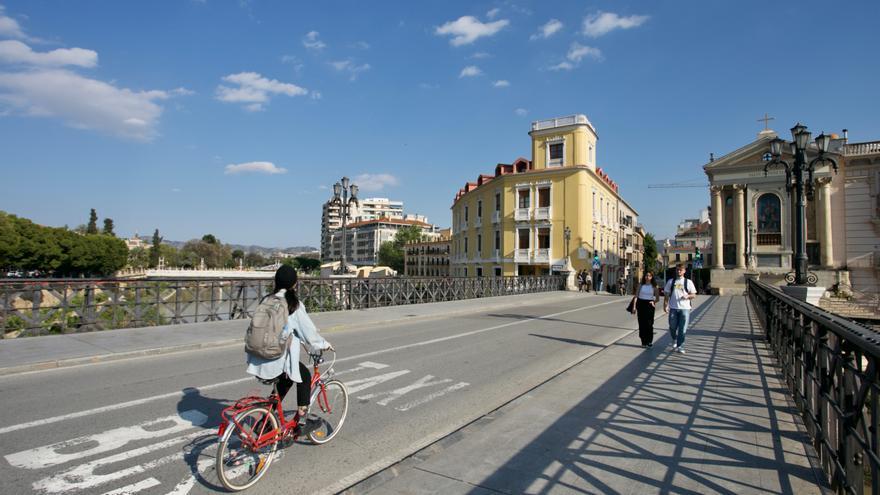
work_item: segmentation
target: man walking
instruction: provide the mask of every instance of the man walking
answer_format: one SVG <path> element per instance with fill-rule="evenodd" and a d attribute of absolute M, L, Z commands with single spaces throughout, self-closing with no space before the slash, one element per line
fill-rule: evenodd
<path fill-rule="evenodd" d="M 685 338 L 691 307 L 691 302 L 695 297 L 696 289 L 692 281 L 685 277 L 685 267 L 679 263 L 676 267 L 676 276 L 665 283 L 664 291 L 664 312 L 668 313 L 669 329 L 673 344 L 673 351 L 685 354 L 684 346 Z"/>

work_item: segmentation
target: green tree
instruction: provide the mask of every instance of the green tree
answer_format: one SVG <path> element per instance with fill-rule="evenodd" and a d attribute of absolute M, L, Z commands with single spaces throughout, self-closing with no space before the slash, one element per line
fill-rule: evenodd
<path fill-rule="evenodd" d="M 137 247 L 129 251 L 128 256 L 128 266 L 132 268 L 143 269 L 148 268 L 150 263 L 150 253 L 148 248 L 141 247 Z"/>
<path fill-rule="evenodd" d="M 150 249 L 149 260 L 149 267 L 154 268 L 158 267 L 160 255 L 160 247 L 163 239 L 164 238 L 160 237 L 158 229 L 155 229 L 152 239 L 152 245 Z"/>
<path fill-rule="evenodd" d="M 261 254 L 254 252 L 248 252 L 245 256 L 244 264 L 249 267 L 258 267 L 265 266 L 271 263 L 271 260 L 262 256 Z"/>
<path fill-rule="evenodd" d="M 644 243 L 643 254 L 645 266 L 645 270 L 654 272 L 656 276 L 656 259 L 658 254 L 656 242 L 652 233 L 646 233 L 644 237 Z"/>
<path fill-rule="evenodd" d="M 113 236 L 115 237 L 114 228 L 114 223 L 112 219 L 110 218 L 105 218 L 104 221 L 104 226 L 101 234 Z"/>
<path fill-rule="evenodd" d="M 90 211 L 89 221 L 86 230 L 86 234 L 97 234 L 98 232 L 97 225 L 97 221 L 98 217 L 95 209 L 93 207 Z"/>
<path fill-rule="evenodd" d="M 418 227 L 414 226 L 406 226 L 397 231 L 393 240 L 384 242 L 380 247 L 378 255 L 378 261 L 379 265 L 387 266 L 399 272 L 404 271 L 404 246 L 409 243 L 421 241 L 423 238 L 422 230 Z"/>
<path fill-rule="evenodd" d="M 185 266 L 198 267 L 203 259 L 207 268 L 220 268 L 230 266 L 231 262 L 231 250 L 228 245 L 224 245 L 214 238 L 214 242 L 209 242 L 204 240 L 192 240 L 187 242 L 181 249 L 181 253 Z"/>
<path fill-rule="evenodd" d="M 294 259 L 298 265 L 298 268 L 303 272 L 312 272 L 320 270 L 321 261 L 317 259 L 308 257 L 296 257 Z"/>
<path fill-rule="evenodd" d="M 201 240 L 206 243 L 211 244 L 219 244 L 219 242 L 217 238 L 212 234 L 207 234 L 203 236 Z"/>

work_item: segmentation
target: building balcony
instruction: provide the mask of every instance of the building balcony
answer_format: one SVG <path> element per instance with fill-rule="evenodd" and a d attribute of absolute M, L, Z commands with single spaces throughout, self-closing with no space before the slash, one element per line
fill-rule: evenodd
<path fill-rule="evenodd" d="M 539 207 L 535 209 L 535 220 L 550 220 L 550 207 Z"/>
<path fill-rule="evenodd" d="M 500 221 L 500 211 L 494 211 L 492 215 L 492 223 L 495 224 L 499 223 Z"/>
<path fill-rule="evenodd" d="M 460 231 L 463 231 L 468 229 L 468 223 L 467 221 L 463 221 L 460 225 Z"/>
<path fill-rule="evenodd" d="M 584 124 L 591 125 L 586 116 L 581 114 L 580 114 L 557 118 L 537 121 L 532 123 L 532 130 L 535 131 L 545 129 L 567 126 L 569 125 Z"/>
<path fill-rule="evenodd" d="M 481 228 L 482 226 L 482 220 L 479 216 L 475 218 L 474 223 L 474 227 L 477 228 Z"/>
<path fill-rule="evenodd" d="M 493 260 L 491 260 L 497 263 L 501 261 L 501 254 L 500 250 L 496 249 L 493 253 L 494 253 Z"/>
<path fill-rule="evenodd" d="M 529 208 L 516 208 L 514 216 L 515 221 L 529 221 Z"/>
<path fill-rule="evenodd" d="M 542 249 L 536 249 L 534 257 L 534 263 L 549 263 L 549 248 L 544 248 Z"/>
<path fill-rule="evenodd" d="M 516 249 L 514 252 L 514 262 L 519 263 L 528 263 L 530 260 L 530 249 L 526 248 L 527 249 Z"/>

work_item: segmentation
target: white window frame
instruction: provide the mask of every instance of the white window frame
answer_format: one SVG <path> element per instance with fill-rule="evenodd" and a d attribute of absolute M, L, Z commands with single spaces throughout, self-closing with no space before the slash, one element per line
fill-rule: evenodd
<path fill-rule="evenodd" d="M 564 137 L 557 137 L 553 138 L 549 138 L 545 143 L 545 155 L 547 166 L 548 168 L 555 167 L 560 167 L 564 166 L 565 156 L 565 141 Z M 552 145 L 558 145 L 556 144 L 562 145 L 562 157 L 558 159 L 550 159 L 550 149 Z"/>

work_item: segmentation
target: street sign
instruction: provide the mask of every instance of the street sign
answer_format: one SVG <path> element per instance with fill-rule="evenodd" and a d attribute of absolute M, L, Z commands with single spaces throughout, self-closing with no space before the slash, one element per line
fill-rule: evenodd
<path fill-rule="evenodd" d="M 592 266 L 593 270 L 599 270 L 601 267 L 601 265 L 599 261 L 594 260 L 592 263 Z"/>

